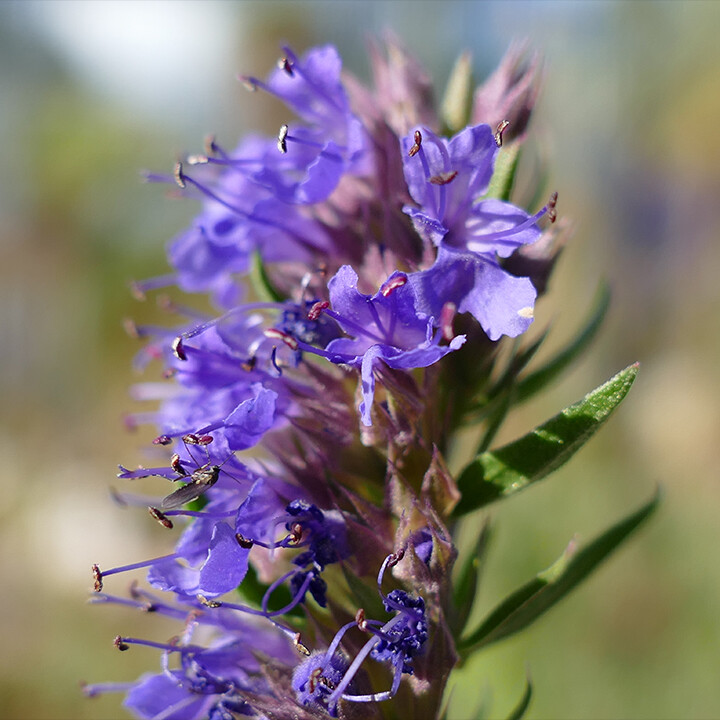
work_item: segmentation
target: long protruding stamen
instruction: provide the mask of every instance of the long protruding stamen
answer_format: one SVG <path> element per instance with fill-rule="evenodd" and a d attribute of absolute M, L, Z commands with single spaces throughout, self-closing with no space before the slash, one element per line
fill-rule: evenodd
<path fill-rule="evenodd" d="M 177 554 L 171 554 L 132 564 L 113 568 L 109 570 L 101 571 L 97 565 L 93 565 L 93 574 L 95 578 L 95 591 L 100 592 L 102 588 L 102 579 L 111 575 L 151 566 L 163 561 L 175 559 L 179 557 Z"/>
<path fill-rule="evenodd" d="M 539 211 L 518 225 L 502 230 L 483 234 L 478 238 L 485 242 L 492 240 L 499 240 L 513 236 L 538 222 L 541 218 L 547 214 L 550 221 L 553 223 L 556 217 L 555 206 L 557 202 L 557 193 L 553 193 L 548 203 Z"/>
<path fill-rule="evenodd" d="M 189 184 L 195 187 L 199 192 L 213 200 L 232 212 L 250 221 L 261 225 L 273 227 L 288 234 L 298 243 L 311 251 L 317 251 L 319 248 L 313 241 L 298 234 L 295 230 L 280 223 L 266 218 L 259 217 L 251 212 L 246 211 L 223 198 L 206 186 L 185 173 L 183 170 L 182 163 L 177 162 L 174 175 L 176 183 L 183 189 Z"/>
<path fill-rule="evenodd" d="M 345 673 L 341 681 L 328 699 L 328 708 L 332 711 L 335 707 L 346 689 L 366 659 L 370 654 L 377 643 L 381 641 L 379 637 L 373 637 L 368 640 L 355 657 L 353 661 Z M 383 631 L 389 631 L 393 627 L 404 619 L 402 614 L 399 614 L 383 626 Z"/>
<path fill-rule="evenodd" d="M 323 87 L 319 86 L 305 73 L 303 68 L 294 52 L 288 46 L 283 46 L 282 49 L 286 56 L 285 60 L 289 62 L 289 65 L 293 72 L 301 76 L 309 87 L 321 98 L 329 105 L 335 109 L 342 112 L 343 108 L 337 101 L 333 95 L 327 93 Z"/>

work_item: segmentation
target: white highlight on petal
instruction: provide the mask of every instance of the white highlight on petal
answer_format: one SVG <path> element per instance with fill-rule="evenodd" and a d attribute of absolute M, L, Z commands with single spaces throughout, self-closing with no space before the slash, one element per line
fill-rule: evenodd
<path fill-rule="evenodd" d="M 520 309 L 517 314 L 521 317 L 524 318 L 534 318 L 534 308 L 530 306 Z"/>

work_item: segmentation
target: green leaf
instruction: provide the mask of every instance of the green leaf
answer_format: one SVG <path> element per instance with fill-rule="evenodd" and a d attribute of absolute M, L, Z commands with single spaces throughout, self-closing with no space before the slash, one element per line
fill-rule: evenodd
<path fill-rule="evenodd" d="M 250 277 L 252 286 L 258 294 L 261 300 L 272 302 L 282 302 L 286 299 L 281 292 L 277 290 L 271 281 L 268 275 L 259 252 L 255 251 L 252 256 L 252 263 L 250 271 Z"/>
<path fill-rule="evenodd" d="M 502 148 L 498 154 L 496 159 L 495 168 L 485 197 L 490 198 L 496 198 L 504 201 L 508 201 L 510 197 L 514 183 L 520 155 L 520 144 L 512 144 Z"/>
<path fill-rule="evenodd" d="M 578 402 L 570 406 L 525 436 L 499 449 L 482 453 L 461 472 L 457 485 L 463 496 L 452 514 L 457 518 L 503 497 L 507 497 L 522 490 L 545 477 L 568 461 L 606 421 L 628 392 L 637 374 L 639 365 L 635 363 L 622 371 Z"/>
<path fill-rule="evenodd" d="M 533 688 L 529 673 L 526 678 L 526 687 L 523 696 L 508 717 L 508 720 L 521 720 L 529 707 L 532 698 Z"/>
<path fill-rule="evenodd" d="M 514 389 L 514 396 L 515 402 L 519 403 L 526 400 L 545 387 L 568 367 L 591 343 L 601 326 L 609 306 L 610 300 L 610 290 L 608 284 L 602 284 L 598 290 L 591 314 L 580 332 L 571 343 L 556 355 L 542 367 L 519 380 Z"/>
<path fill-rule="evenodd" d="M 656 509 L 660 500 L 659 489 L 648 503 L 607 530 L 579 551 L 573 539 L 561 557 L 546 570 L 540 573 L 501 602 L 472 634 L 460 641 L 459 650 L 464 655 L 473 650 L 513 635 L 526 628 L 569 593 L 588 576 L 640 526 Z"/>
<path fill-rule="evenodd" d="M 384 608 L 377 591 L 375 584 L 364 582 L 342 564 L 341 565 L 343 574 L 348 584 L 353 601 L 356 607 L 362 607 L 369 617 L 383 617 L 385 613 Z"/>
<path fill-rule="evenodd" d="M 471 552 L 464 553 L 460 556 L 459 561 L 456 565 L 457 570 L 452 584 L 453 592 L 453 611 L 450 617 L 455 636 L 464 627 L 472 609 L 476 595 L 478 582 L 484 565 L 487 551 L 491 538 L 491 524 L 489 518 L 484 521 L 478 537 Z"/>

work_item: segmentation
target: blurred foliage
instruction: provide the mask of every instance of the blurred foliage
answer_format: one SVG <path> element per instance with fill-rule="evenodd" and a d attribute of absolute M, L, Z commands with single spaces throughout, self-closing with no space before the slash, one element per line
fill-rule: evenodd
<path fill-rule="evenodd" d="M 496 520 L 471 626 L 477 626 L 499 601 L 556 558 L 574 532 L 586 541 L 602 533 L 602 517 L 619 517 L 646 498 L 659 481 L 668 491 L 663 510 L 634 542 L 563 605 L 523 634 L 483 651 L 459 671 L 447 719 L 462 720 L 490 707 L 493 716 L 511 716 L 530 667 L 533 695 L 529 718 L 707 718 L 720 716 L 716 663 L 720 636 L 713 599 L 720 595 L 717 510 L 720 494 L 714 449 L 720 428 L 717 313 L 720 303 L 718 227 L 720 84 L 720 6 L 714 3 L 476 3 L 446 2 L 281 2 L 201 5 L 205 25 L 192 43 L 176 48 L 175 70 L 158 91 L 177 112 L 149 113 L 145 94 L 134 96 L 130 75 L 122 94 L 112 92 L 119 73 L 98 86 L 74 60 L 72 42 L 52 30 L 63 12 L 101 47 L 110 22 L 117 37 L 164 49 L 175 32 L 179 3 L 129 3 L 125 28 L 115 3 L 112 17 L 81 3 L 0 3 L 0 124 L 5 162 L 0 195 L 0 283 L 3 486 L 0 539 L 2 633 L 8 648 L 0 662 L 0 718 L 118 718 L 118 698 L 83 699 L 78 680 L 129 679 L 156 665 L 156 655 L 139 650 L 119 656 L 111 646 L 116 632 L 143 634 L 144 618 L 82 605 L 91 584 L 89 565 L 100 557 L 110 566 L 169 547 L 157 524 L 111 504 L 107 491 L 117 462 L 137 462 L 141 436 L 124 433 L 121 413 L 135 409 L 127 394 L 134 343 L 121 332 L 123 317 L 161 322 L 161 310 L 135 302 L 126 290 L 130 279 L 164 273 L 163 246 L 193 215 L 192 205 L 165 200 L 165 189 L 139 183 L 138 170 L 170 168 L 176 154 L 201 148 L 203 130 L 223 132 L 229 144 L 249 128 L 275 128 L 282 120 L 272 102 L 242 95 L 233 80 L 238 71 L 263 72 L 281 39 L 297 46 L 333 41 L 341 48 L 347 67 L 367 77 L 363 35 L 391 27 L 443 83 L 460 49 L 470 49 L 478 77 L 490 70 L 512 38 L 525 36 L 547 56 L 547 75 L 526 167 L 547 156 L 562 212 L 577 223 L 576 235 L 561 260 L 549 294 L 537 307 L 535 337 L 552 321 L 553 330 L 537 355 L 550 360 L 581 323 L 600 279 L 607 278 L 614 292 L 607 324 L 582 362 L 544 397 L 533 398 L 503 429 L 492 446 L 507 444 L 632 360 L 644 364 L 631 396 L 593 443 L 552 479 L 487 512 Z M 213 53 L 213 33 L 237 40 L 237 55 L 214 58 L 228 94 L 215 104 L 205 95 L 188 95 L 183 83 L 202 53 Z M 125 67 L 132 43 L 111 49 L 116 71 Z M 150 8 L 155 15 L 154 34 L 139 34 Z"/>

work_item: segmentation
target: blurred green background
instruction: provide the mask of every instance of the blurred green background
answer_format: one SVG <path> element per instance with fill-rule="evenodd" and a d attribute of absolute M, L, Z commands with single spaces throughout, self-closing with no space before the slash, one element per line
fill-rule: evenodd
<path fill-rule="evenodd" d="M 110 644 L 117 633 L 163 637 L 156 618 L 86 604 L 93 561 L 112 566 L 166 551 L 170 540 L 143 513 L 121 510 L 108 498 L 118 462 L 137 464 L 144 435 L 125 431 L 122 413 L 134 409 L 126 388 L 136 379 L 129 368 L 136 345 L 122 330 L 122 318 L 153 319 L 158 310 L 130 298 L 127 283 L 164 272 L 164 244 L 192 218 L 194 206 L 166 198 L 165 188 L 140 183 L 139 169 L 168 170 L 179 155 L 201 149 L 204 134 L 214 132 L 229 145 L 250 128 L 273 133 L 282 121 L 272 100 L 245 93 L 234 78 L 238 71 L 264 75 L 276 58 L 281 40 L 302 51 L 312 44 L 334 42 L 350 71 L 367 79 L 366 38 L 391 27 L 427 66 L 440 89 L 459 50 L 471 49 L 478 81 L 492 70 L 513 38 L 526 38 L 546 55 L 546 77 L 532 132 L 532 153 L 551 162 L 550 185 L 560 193 L 559 211 L 577 224 L 574 239 L 562 256 L 548 296 L 538 304 L 536 327 L 555 326 L 547 352 L 569 338 L 588 310 L 600 279 L 608 278 L 614 291 L 609 319 L 589 355 L 549 393 L 518 411 L 498 441 L 521 434 L 636 359 L 643 367 L 628 400 L 590 446 L 552 479 L 492 511 L 498 528 L 479 603 L 484 609 L 556 558 L 575 532 L 587 539 L 649 497 L 659 482 L 667 491 L 659 516 L 596 576 L 528 632 L 483 654 L 462 671 L 450 705 L 453 720 L 469 719 L 481 704 L 503 718 L 521 695 L 527 665 L 536 687 L 532 718 L 715 718 L 720 716 L 719 542 L 720 346 L 720 257 L 718 205 L 720 189 L 720 4 L 696 2 L 445 2 L 5 2 L 0 4 L 0 330 L 3 494 L 0 509 L 0 637 L 0 718 L 123 718 L 117 696 L 85 700 L 78 682 L 129 679 L 157 666 L 157 653 L 140 648 L 120 656 Z"/>

